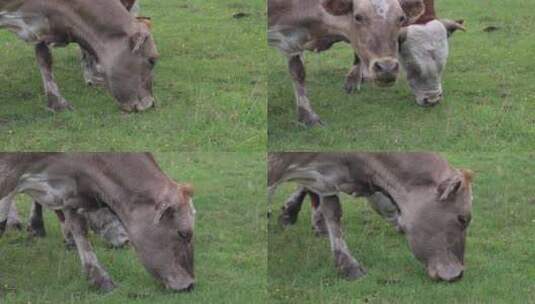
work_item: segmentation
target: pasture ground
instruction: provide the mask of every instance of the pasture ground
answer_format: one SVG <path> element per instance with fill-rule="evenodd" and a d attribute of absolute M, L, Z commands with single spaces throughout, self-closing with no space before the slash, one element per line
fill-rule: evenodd
<path fill-rule="evenodd" d="M 368 274 L 359 280 L 350 282 L 340 278 L 336 273 L 327 238 L 315 238 L 311 229 L 309 204 L 305 204 L 296 225 L 283 231 L 276 222 L 283 202 L 296 187 L 290 183 L 280 188 L 274 199 L 274 215 L 269 222 L 268 251 L 268 281 L 271 303 L 478 303 L 535 303 L 535 268 L 533 264 L 535 256 L 535 194 L 533 168 L 535 153 L 519 154 L 445 153 L 445 157 L 456 167 L 469 168 L 476 172 L 473 188 L 473 219 L 468 231 L 466 255 L 466 271 L 462 280 L 451 284 L 431 282 L 427 277 L 423 268 L 410 252 L 404 236 L 399 234 L 369 207 L 364 199 L 356 199 L 346 196 L 341 198 L 344 211 L 343 221 L 346 240 L 352 253 L 368 269 Z"/>
<path fill-rule="evenodd" d="M 265 217 L 265 199 L 258 199 L 265 197 L 265 158 L 263 153 L 167 153 L 155 155 L 163 170 L 177 181 L 191 182 L 195 188 L 194 202 L 197 212 L 195 239 L 195 265 L 197 284 L 193 292 L 176 294 L 166 290 L 150 276 L 139 262 L 132 249 L 107 249 L 100 239 L 92 235 L 92 241 L 101 264 L 106 268 L 119 287 L 107 295 L 91 289 L 81 272 L 80 262 L 76 250 L 66 250 L 63 244 L 58 221 L 52 212 L 46 210 L 45 223 L 48 235 L 43 239 L 28 239 L 26 232 L 10 231 L 0 239 L 0 304 L 31 303 L 37 304 L 84 303 L 121 303 L 264 303 L 267 296 L 266 284 L 267 224 Z M 18 199 L 17 206 L 26 215 L 30 205 L 29 199 Z"/>
<path fill-rule="evenodd" d="M 360 93 L 348 96 L 342 89 L 344 77 L 353 60 L 352 49 L 347 45 L 342 43 L 323 53 L 318 54 L 306 53 L 305 57 L 309 95 L 313 107 L 327 126 L 308 129 L 297 123 L 294 96 L 285 58 L 273 47 L 267 52 L 270 65 L 268 72 L 268 134 L 270 151 L 379 150 L 492 151 L 532 151 L 535 147 L 535 92 L 532 87 L 535 76 L 535 63 L 532 59 L 535 46 L 535 36 L 532 13 L 535 9 L 535 2 L 528 0 L 481 0 L 477 1 L 443 0 L 435 2 L 439 18 L 466 19 L 467 33 L 458 32 L 450 38 L 450 55 L 443 84 L 445 98 L 441 104 L 433 108 L 420 108 L 415 101 L 403 76 L 393 88 L 382 89 L 366 84 Z M 499 29 L 488 33 L 483 30 L 491 25 Z"/>
<path fill-rule="evenodd" d="M 0 137 L 1 151 L 154 151 L 263 151 L 266 144 L 266 94 L 265 56 L 266 52 L 265 3 L 259 0 L 208 1 L 196 0 L 141 1 L 141 15 L 152 16 L 153 32 L 161 58 L 156 67 L 154 94 L 158 101 L 158 107 L 140 114 L 125 114 L 120 111 L 114 99 L 103 89 L 95 89 L 84 85 L 80 66 L 78 47 L 73 44 L 66 48 L 53 49 L 55 77 L 64 97 L 74 105 L 76 111 L 54 114 L 45 110 L 46 102 L 33 48 L 5 29 L 0 30 Z M 234 13 L 246 13 L 244 18 L 233 18 Z"/>

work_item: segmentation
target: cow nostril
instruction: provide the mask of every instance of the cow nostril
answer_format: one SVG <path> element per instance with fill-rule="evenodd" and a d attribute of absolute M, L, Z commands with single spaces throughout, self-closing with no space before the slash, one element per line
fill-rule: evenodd
<path fill-rule="evenodd" d="M 382 72 L 384 70 L 384 66 L 379 62 L 375 62 L 373 66 L 374 70 L 374 71 L 378 72 Z"/>

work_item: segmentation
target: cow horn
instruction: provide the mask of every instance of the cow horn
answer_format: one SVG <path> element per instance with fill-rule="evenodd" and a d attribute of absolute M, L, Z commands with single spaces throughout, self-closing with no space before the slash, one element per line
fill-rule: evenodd
<path fill-rule="evenodd" d="M 448 19 L 441 19 L 440 21 L 444 26 L 446 29 L 448 33 L 448 37 L 450 37 L 456 30 L 466 31 L 466 29 L 464 25 L 464 20 L 456 20 L 456 21 Z"/>

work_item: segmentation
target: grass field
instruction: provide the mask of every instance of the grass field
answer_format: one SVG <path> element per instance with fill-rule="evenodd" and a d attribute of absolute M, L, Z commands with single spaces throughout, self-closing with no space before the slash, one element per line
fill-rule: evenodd
<path fill-rule="evenodd" d="M 434 108 L 422 108 L 417 105 L 404 78 L 392 88 L 382 89 L 366 84 L 360 93 L 348 96 L 342 89 L 344 77 L 353 60 L 351 48 L 345 44 L 336 45 L 332 50 L 319 54 L 305 53 L 307 80 L 312 105 L 326 124 L 324 128 L 307 129 L 297 124 L 294 97 L 285 59 L 276 49 L 270 48 L 267 55 L 270 66 L 268 73 L 268 125 L 269 149 L 273 151 L 322 150 L 399 150 L 430 149 L 444 151 L 532 151 L 535 147 L 535 93 L 532 82 L 535 77 L 535 63 L 532 59 L 535 42 L 532 13 L 535 8 L 535 2 L 530 0 L 480 0 L 474 1 L 452 0 L 435 1 L 437 12 L 443 18 L 465 19 L 468 31 L 456 33 L 450 40 L 450 55 L 443 83 L 445 98 L 441 104 Z M 489 26 L 496 26 L 499 30 L 492 32 L 482 31 Z"/>
<path fill-rule="evenodd" d="M 60 151 L 156 150 L 161 151 L 235 151 L 264 150 L 266 143 L 266 99 L 265 56 L 266 52 L 265 3 L 260 0 L 207 1 L 197 0 L 162 0 L 158 1 L 141 1 L 143 15 L 152 16 L 153 32 L 161 57 L 156 69 L 154 94 L 158 101 L 158 108 L 144 113 L 128 115 L 121 113 L 115 101 L 105 90 L 86 87 L 83 81 L 77 45 L 54 50 L 56 80 L 65 98 L 72 102 L 77 111 L 53 114 L 45 110 L 46 102 L 33 48 L 5 30 L 0 30 L 0 128 L 1 151 L 39 150 Z M 235 19 L 232 15 L 239 12 L 246 13 L 246 17 Z"/>
<path fill-rule="evenodd" d="M 82 274 L 77 252 L 64 249 L 58 222 L 52 212 L 46 212 L 45 222 L 48 234 L 45 239 L 28 239 L 26 232 L 12 231 L 0 238 L 0 304 L 20 303 L 32 304 L 89 303 L 256 303 L 264 302 L 267 296 L 266 285 L 266 250 L 267 236 L 265 214 L 265 200 L 259 199 L 265 196 L 265 158 L 263 153 L 202 153 L 180 154 L 167 153 L 155 155 L 164 171 L 176 180 L 194 183 L 196 190 L 194 201 L 197 212 L 195 239 L 195 265 L 197 284 L 193 293 L 177 294 L 165 290 L 144 270 L 131 249 L 112 250 L 105 247 L 100 239 L 93 236 L 92 240 L 100 261 L 120 287 L 109 294 L 103 294 L 91 289 Z M 29 202 L 19 200 L 17 204 L 21 210 L 28 210 Z"/>
<path fill-rule="evenodd" d="M 368 270 L 368 275 L 356 281 L 349 282 L 337 276 L 327 239 L 317 238 L 312 234 L 309 217 L 310 207 L 305 205 L 296 226 L 283 231 L 276 222 L 279 212 L 270 220 L 268 258 L 268 284 L 272 303 L 535 303 L 535 233 L 535 202 L 534 173 L 535 154 L 508 155 L 504 154 L 460 153 L 444 154 L 454 166 L 473 169 L 477 173 L 474 185 L 473 220 L 468 233 L 466 254 L 465 258 L 467 269 L 462 280 L 455 283 L 436 283 L 428 279 L 423 268 L 411 254 L 404 237 L 396 232 L 367 206 L 364 199 L 356 200 L 347 196 L 342 198 L 344 213 L 343 220 L 346 240 L 351 251 Z M 295 187 L 289 183 L 276 194 L 274 210 L 278 209 Z"/>

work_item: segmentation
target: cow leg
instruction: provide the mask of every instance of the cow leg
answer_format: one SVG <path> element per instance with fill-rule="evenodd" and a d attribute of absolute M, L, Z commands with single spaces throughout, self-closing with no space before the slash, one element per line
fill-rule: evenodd
<path fill-rule="evenodd" d="M 300 210 L 305 197 L 306 197 L 307 191 L 303 187 L 299 187 L 287 200 L 282 208 L 282 213 L 279 218 L 279 223 L 284 227 L 295 224 L 298 218 L 298 214 Z"/>
<path fill-rule="evenodd" d="M 336 267 L 339 273 L 349 280 L 353 280 L 365 275 L 366 271 L 351 254 L 344 239 L 341 224 L 342 210 L 338 196 L 328 196 L 323 198 L 320 204 L 319 209 L 323 214 L 329 237 L 332 251 L 334 255 Z"/>
<path fill-rule="evenodd" d="M 73 209 L 66 209 L 64 213 L 65 215 L 66 225 L 73 236 L 81 261 L 84 271 L 87 276 L 90 283 L 92 285 L 103 291 L 110 291 L 116 287 L 106 270 L 100 265 L 89 241 L 87 238 L 87 224 L 85 218 Z"/>
<path fill-rule="evenodd" d="M 344 85 L 344 90 L 345 90 L 347 94 L 351 94 L 357 91 L 360 91 L 361 85 L 363 81 L 363 77 L 361 69 L 361 65 L 359 56 L 355 53 L 354 54 L 354 62 L 352 67 L 346 76 L 346 77 Z"/>
<path fill-rule="evenodd" d="M 122 223 L 116 215 L 108 208 L 101 208 L 94 211 L 87 211 L 85 215 L 92 231 L 99 235 L 110 247 L 115 248 L 119 248 L 124 246 L 128 244 L 129 240 L 128 235 Z"/>
<path fill-rule="evenodd" d="M 35 48 L 36 57 L 41 74 L 45 91 L 48 101 L 48 108 L 53 111 L 61 111 L 67 109 L 73 109 L 69 102 L 62 97 L 60 93 L 52 72 L 52 56 L 49 48 L 44 42 L 40 42 L 42 43 L 37 44 Z"/>
<path fill-rule="evenodd" d="M 367 197 L 369 204 L 372 208 L 375 211 L 389 223 L 395 227 L 396 231 L 401 233 L 403 232 L 399 223 L 399 219 L 400 213 L 398 208 L 392 201 L 389 197 L 380 192 L 375 192 L 372 196 Z"/>
<path fill-rule="evenodd" d="M 27 229 L 31 236 L 36 237 L 45 237 L 46 235 L 46 231 L 44 226 L 43 215 L 42 205 L 35 201 L 34 201 L 32 205 L 32 208 L 30 213 L 29 222 Z"/>
<path fill-rule="evenodd" d="M 314 234 L 318 237 L 324 236 L 328 236 L 328 232 L 324 217 L 320 209 L 320 196 L 312 192 L 308 192 L 310 196 L 311 200 L 311 219 L 312 227 Z"/>
<path fill-rule="evenodd" d="M 302 55 L 294 55 L 289 58 L 288 63 L 289 71 L 293 81 L 294 91 L 296 99 L 297 107 L 298 121 L 308 126 L 321 125 L 322 123 L 319 116 L 313 111 L 308 98 L 305 83 L 305 71 L 304 64 L 302 59 Z"/>
<path fill-rule="evenodd" d="M 1 237 L 4 233 L 7 227 L 7 223 L 11 207 L 13 203 L 14 193 L 10 193 L 10 194 L 1 199 L 0 200 L 0 235 Z"/>
<path fill-rule="evenodd" d="M 55 212 L 58 219 L 60 223 L 61 229 L 63 235 L 64 241 L 64 243 L 67 249 L 72 249 L 76 247 L 75 241 L 72 233 L 69 227 L 66 223 L 66 218 L 64 212 L 60 210 L 56 210 Z M 84 228 L 86 231 L 87 229 L 87 222 L 85 221 L 83 222 Z"/>
<path fill-rule="evenodd" d="M 13 229 L 22 230 L 22 223 L 18 214 L 17 208 L 14 206 L 13 205 L 10 209 L 9 214 L 8 212 L 7 227 L 9 229 Z"/>
<path fill-rule="evenodd" d="M 99 68 L 96 57 L 92 55 L 84 49 L 80 47 L 81 53 L 82 54 L 81 61 L 81 65 L 83 72 L 83 76 L 86 84 L 90 86 L 97 85 L 104 85 L 105 81 L 102 73 Z"/>

